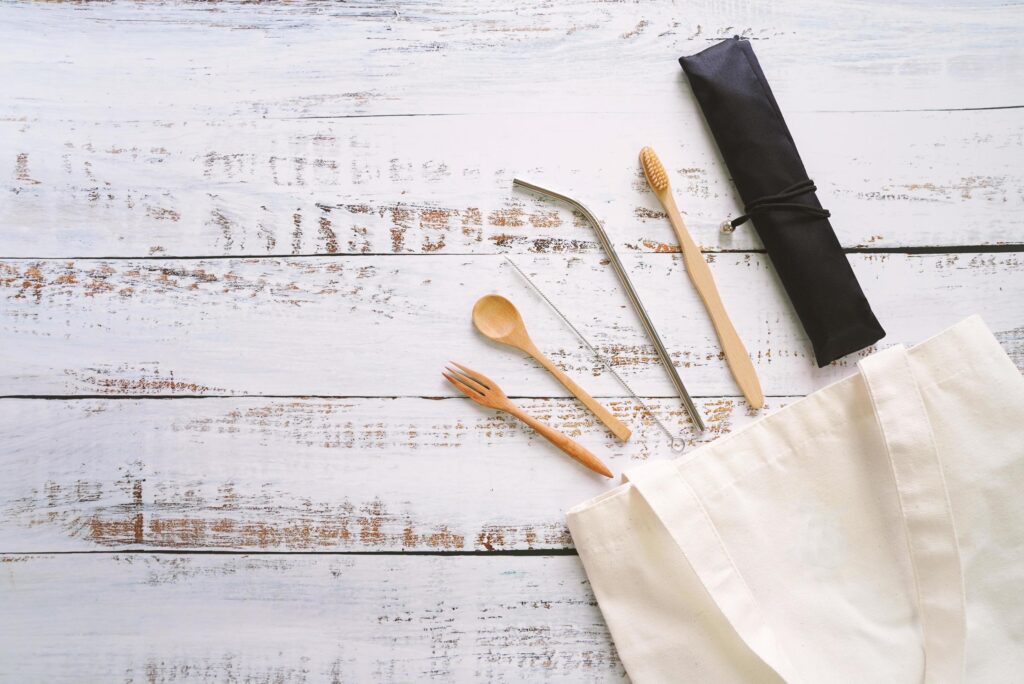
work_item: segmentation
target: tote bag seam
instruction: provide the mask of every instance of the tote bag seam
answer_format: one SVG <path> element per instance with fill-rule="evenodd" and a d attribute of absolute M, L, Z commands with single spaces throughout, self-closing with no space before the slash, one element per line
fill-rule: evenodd
<path fill-rule="evenodd" d="M 931 456 L 928 463 L 938 470 L 939 481 L 943 489 L 941 503 L 945 505 L 942 516 L 953 538 L 953 547 L 959 578 L 956 588 L 957 593 L 956 602 L 960 618 L 958 622 L 960 636 L 965 640 L 955 647 L 961 651 L 959 659 L 959 678 L 963 678 L 963 669 L 966 662 L 963 652 L 966 636 L 966 610 L 964 580 L 961 564 L 959 546 L 948 491 L 931 420 L 924 402 L 920 384 L 904 350 L 897 360 L 901 369 L 907 373 L 911 384 L 910 391 L 916 395 L 917 409 L 923 417 Z M 920 547 L 915 543 L 903 498 L 904 488 L 897 472 L 896 463 L 881 417 L 882 411 L 872 384 L 865 378 L 869 392 L 897 488 L 897 493 L 910 559 L 919 616 L 919 623 L 925 660 L 924 681 L 932 681 L 930 662 L 935 653 L 930 647 L 929 635 L 934 635 L 936 627 L 922 601 L 922 577 L 925 569 L 919 561 Z M 939 628 L 946 623 L 940 620 Z"/>
<path fill-rule="evenodd" d="M 904 501 L 901 492 L 902 488 L 900 479 L 893 464 L 893 455 L 887 438 L 885 429 L 879 416 L 878 402 L 872 383 L 865 378 L 865 382 L 872 407 L 876 423 L 878 427 L 889 465 L 888 469 L 892 477 L 896 491 L 896 497 L 900 512 L 905 541 L 907 545 L 912 572 L 915 600 L 919 618 L 918 625 L 922 642 L 922 649 L 927 659 L 925 632 L 923 615 L 919 572 L 916 549 L 907 522 L 907 514 Z"/>
<path fill-rule="evenodd" d="M 943 516 L 952 534 L 953 546 L 956 558 L 959 578 L 957 589 L 957 604 L 960 615 L 963 619 L 958 621 L 963 627 L 963 635 L 966 642 L 966 602 L 964 576 L 955 520 L 952 513 L 952 505 L 939 451 L 939 446 L 936 440 L 933 427 L 917 379 L 905 353 L 900 361 L 906 368 L 914 384 L 914 393 L 919 408 L 925 420 L 929 441 L 933 448 L 933 459 L 938 472 L 940 483 L 942 487 L 943 509 Z M 961 658 L 960 666 L 962 678 L 966 662 L 966 658 Z M 923 631 L 928 631 L 924 620 L 922 620 Z M 966 650 L 966 643 L 960 646 Z M 905 526 L 909 535 L 909 526 Z M 926 653 L 926 669 L 927 667 L 927 651 Z M 916 574 L 917 564 L 914 564 Z"/>
<path fill-rule="evenodd" d="M 938 443 L 935 437 L 934 430 L 918 383 L 911 367 L 904 357 L 903 361 L 906 365 L 915 383 L 915 397 L 921 412 L 924 415 L 929 439 L 934 448 L 934 454 L 938 472 L 942 487 L 945 506 L 943 510 L 944 516 L 953 532 L 953 537 L 958 559 L 960 555 L 959 541 L 956 532 L 955 520 L 952 514 L 952 506 L 946 481 L 945 474 L 940 456 Z M 945 379 L 943 382 L 952 378 L 960 373 Z M 964 605 L 963 599 L 960 604 Z"/>
<path fill-rule="evenodd" d="M 738 577 L 742 583 L 744 588 L 751 597 L 759 612 L 762 610 L 760 605 L 742 574 L 739 570 L 716 526 L 705 507 L 703 502 L 695 490 L 682 473 L 679 473 L 679 477 L 690 492 L 703 518 L 712 532 L 717 545 L 720 547 L 732 570 Z"/>
<path fill-rule="evenodd" d="M 750 601 L 753 605 L 761 619 L 772 635 L 777 651 L 784 661 L 788 669 L 795 669 L 785 654 L 781 644 L 775 637 L 775 629 L 767 619 L 765 611 L 732 557 L 720 533 L 700 497 L 682 472 L 676 469 L 677 477 L 689 491 L 697 507 L 707 526 L 711 531 L 714 539 L 728 563 L 731 573 L 738 578 Z M 789 681 L 774 665 L 767 663 L 761 655 L 754 651 L 762 661 L 784 681 Z M 705 590 L 721 612 L 722 610 L 718 600 L 705 584 Z M 746 643 L 747 639 L 737 630 L 731 619 L 726 616 L 730 624 L 741 640 Z M 664 527 L 665 522 L 655 509 L 655 516 Z M 680 547 L 685 558 L 687 553 Z"/>

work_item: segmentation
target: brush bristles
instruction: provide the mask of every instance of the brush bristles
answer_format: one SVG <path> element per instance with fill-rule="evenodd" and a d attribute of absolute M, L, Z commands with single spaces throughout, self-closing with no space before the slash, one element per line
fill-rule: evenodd
<path fill-rule="evenodd" d="M 653 189 L 657 191 L 663 191 L 667 189 L 669 185 L 667 174 L 659 158 L 651 147 L 644 147 L 641 151 L 640 157 L 646 178 Z"/>

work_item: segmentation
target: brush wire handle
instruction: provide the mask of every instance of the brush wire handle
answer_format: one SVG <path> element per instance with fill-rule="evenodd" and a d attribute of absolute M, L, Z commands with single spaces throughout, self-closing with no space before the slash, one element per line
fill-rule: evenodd
<path fill-rule="evenodd" d="M 710 316 L 728 365 L 747 402 L 752 408 L 759 409 L 764 406 L 764 395 L 755 368 L 741 339 L 726 311 L 709 267 L 700 250 L 687 230 L 670 191 L 666 191 L 661 199 L 680 244 L 687 274 L 698 292 Z"/>
<path fill-rule="evenodd" d="M 587 468 L 611 479 L 614 474 L 597 457 L 584 447 L 565 435 L 534 418 L 524 411 L 511 404 L 506 410 L 526 424 L 572 458 Z"/>

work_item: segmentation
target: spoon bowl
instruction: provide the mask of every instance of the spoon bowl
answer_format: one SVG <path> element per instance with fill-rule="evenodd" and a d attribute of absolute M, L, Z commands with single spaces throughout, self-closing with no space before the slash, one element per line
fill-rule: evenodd
<path fill-rule="evenodd" d="M 524 338 L 528 339 L 524 322 L 519 312 L 512 302 L 500 295 L 490 294 L 480 298 L 473 307 L 472 316 L 475 327 L 485 336 L 495 341 L 509 343 L 519 346 L 518 342 Z"/>

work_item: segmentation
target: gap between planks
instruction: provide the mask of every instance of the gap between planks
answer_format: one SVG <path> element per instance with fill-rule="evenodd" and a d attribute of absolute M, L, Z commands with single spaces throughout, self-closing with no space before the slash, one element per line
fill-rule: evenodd
<path fill-rule="evenodd" d="M 120 549 L 73 550 L 55 551 L 51 550 L 29 551 L 0 551 L 0 556 L 13 556 L 24 557 L 58 555 L 70 556 L 75 555 L 202 555 L 255 557 L 262 556 L 407 556 L 486 557 L 515 556 L 528 557 L 578 556 L 576 548 L 527 549 L 465 550 L 397 550 L 363 551 L 311 551 L 307 550 L 287 551 L 259 551 L 208 549 L 190 549 L 186 548 L 172 549 L 129 548 Z"/>
<path fill-rule="evenodd" d="M 1000 105 L 981 107 L 874 109 L 852 109 L 804 110 L 805 113 L 824 114 L 872 114 L 883 113 L 890 114 L 913 113 L 991 111 L 1024 109 L 1024 105 Z M 426 113 L 351 114 L 330 114 L 301 116 L 263 117 L 263 119 L 273 121 L 314 120 L 333 120 L 356 119 L 432 117 L 461 117 L 478 115 L 480 112 L 432 112 Z M 576 115 L 630 114 L 631 112 L 617 112 L 608 110 L 592 111 L 560 111 L 559 114 Z M 535 115 L 545 113 L 540 111 L 523 111 L 521 115 Z M 146 121 L 126 121 L 122 123 L 137 123 Z"/>
<path fill-rule="evenodd" d="M 333 395 L 299 394 L 178 394 L 169 395 L 147 394 L 71 394 L 67 395 L 33 394 L 0 395 L 0 400 L 41 400 L 46 401 L 103 400 L 115 399 L 119 400 L 212 399 L 283 399 L 310 400 L 347 400 L 416 399 L 432 401 L 444 401 L 449 400 L 470 401 L 464 397 L 452 395 Z M 508 394 L 509 399 L 530 400 L 566 400 L 566 396 L 558 395 L 544 396 Z M 693 399 L 743 399 L 741 392 L 734 394 L 690 394 Z M 610 400 L 633 400 L 632 394 L 595 394 L 595 398 Z M 651 395 L 640 397 L 643 401 L 654 400 L 668 400 L 679 399 L 674 393 L 665 395 Z M 766 395 L 766 399 L 793 399 L 794 395 L 781 394 L 779 395 Z"/>
<path fill-rule="evenodd" d="M 3 261 L 53 261 L 76 260 L 117 261 L 168 261 L 213 260 L 301 259 L 333 259 L 379 257 L 431 257 L 439 255 L 428 253 L 373 252 L 369 253 L 294 253 L 237 255 L 233 254 L 163 256 L 157 255 L 131 256 L 33 256 L 0 257 Z M 947 245 L 904 247 L 850 247 L 841 249 L 844 254 L 894 254 L 921 255 L 1005 253 L 1024 252 L 1024 243 L 1006 243 L 989 245 Z M 765 249 L 722 248 L 701 250 L 706 254 L 767 254 Z M 518 252 L 483 253 L 444 252 L 443 256 L 454 257 L 477 257 L 530 255 L 529 251 L 524 253 Z M 649 250 L 631 252 L 637 254 L 661 255 L 666 254 L 679 254 L 678 250 L 668 252 Z"/>

